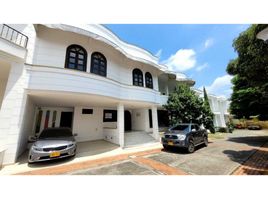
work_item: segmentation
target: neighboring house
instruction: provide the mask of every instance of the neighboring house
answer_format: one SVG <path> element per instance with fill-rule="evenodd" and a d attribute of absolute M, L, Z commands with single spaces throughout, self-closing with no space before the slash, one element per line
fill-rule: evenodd
<path fill-rule="evenodd" d="M 226 127 L 226 124 L 229 120 L 229 114 L 228 110 L 229 106 L 229 102 L 226 98 L 217 96 L 210 94 L 208 94 L 208 97 L 211 110 L 213 112 L 214 116 L 214 126 L 217 127 Z M 193 89 L 200 97 L 204 97 L 203 90 Z"/>
<path fill-rule="evenodd" d="M 159 64 L 157 58 L 145 50 L 122 41 L 113 33 L 101 25 L 86 25 L 76 26 L 72 25 L 42 24 L 19 25 L 14 24 L 10 25 L 0 25 L 0 142 L 0 152 L 2 148 L 3 164 L 15 163 L 17 159 L 26 149 L 29 136 L 38 135 L 44 128 L 61 126 L 70 127 L 74 133 L 78 133 L 77 141 L 87 141 L 103 139 L 121 146 L 126 147 L 125 140 L 129 132 L 140 131 L 157 140 L 159 139 L 159 127 L 167 125 L 162 106 L 168 100 L 168 94 L 174 90 L 175 85 L 179 82 L 183 82 L 193 86 L 195 82 L 182 74 L 169 71 L 166 66 Z"/>

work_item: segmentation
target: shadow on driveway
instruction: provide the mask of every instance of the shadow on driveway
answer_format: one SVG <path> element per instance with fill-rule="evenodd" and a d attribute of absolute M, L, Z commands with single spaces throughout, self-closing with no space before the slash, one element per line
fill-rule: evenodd
<path fill-rule="evenodd" d="M 237 143 L 241 143 L 246 144 L 250 146 L 257 147 L 261 146 L 265 143 L 268 142 L 268 136 L 249 136 L 245 137 L 231 137 L 226 140 L 229 141 Z"/>
<path fill-rule="evenodd" d="M 256 149 L 252 148 L 254 149 L 248 150 L 237 150 L 239 151 L 233 150 L 224 150 L 223 153 L 227 155 L 230 160 L 231 158 L 231 160 L 236 162 L 240 164 L 242 164 L 252 155 L 256 152 Z"/>
<path fill-rule="evenodd" d="M 229 141 L 242 144 L 246 144 L 251 147 L 246 150 L 237 150 L 239 149 L 231 150 L 224 150 L 223 153 L 227 155 L 231 160 L 238 163 L 242 165 L 240 168 L 240 170 L 236 170 L 234 174 L 238 174 L 257 175 L 263 175 L 263 174 L 267 175 L 268 173 L 268 136 L 249 136 L 247 137 L 239 137 L 229 138 L 228 141 Z M 260 149 L 257 147 L 261 147 Z"/>
<path fill-rule="evenodd" d="M 224 151 L 225 154 L 232 160 L 241 164 L 242 164 L 240 172 L 236 170 L 234 174 L 236 175 L 240 174 L 253 175 L 268 175 L 268 151 L 253 149 L 251 150 L 238 151 L 228 150 Z"/>

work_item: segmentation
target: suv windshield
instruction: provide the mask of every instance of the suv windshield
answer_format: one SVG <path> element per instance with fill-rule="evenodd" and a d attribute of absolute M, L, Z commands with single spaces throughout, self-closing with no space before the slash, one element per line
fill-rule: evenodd
<path fill-rule="evenodd" d="M 51 138 L 64 137 L 68 137 L 72 136 L 72 133 L 70 129 L 66 128 L 53 128 L 49 129 L 44 129 L 41 133 L 39 137 L 40 139 Z"/>
<path fill-rule="evenodd" d="M 174 127 L 169 130 L 178 131 L 188 132 L 189 130 L 189 125 L 178 125 Z"/>

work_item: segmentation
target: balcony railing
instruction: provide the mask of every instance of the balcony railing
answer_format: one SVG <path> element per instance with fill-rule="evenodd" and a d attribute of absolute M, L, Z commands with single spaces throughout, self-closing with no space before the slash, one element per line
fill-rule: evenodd
<path fill-rule="evenodd" d="M 11 42 L 24 48 L 28 47 L 27 46 L 28 41 L 28 37 L 22 33 L 5 24 L 1 24 L 3 25 L 0 25 L 0 37 Z"/>

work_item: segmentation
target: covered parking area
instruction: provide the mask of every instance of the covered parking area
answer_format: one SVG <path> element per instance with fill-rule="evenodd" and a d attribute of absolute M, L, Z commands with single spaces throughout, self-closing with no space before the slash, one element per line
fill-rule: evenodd
<path fill-rule="evenodd" d="M 153 123 L 151 105 L 141 102 L 120 102 L 116 99 L 100 96 L 75 93 L 33 90 L 27 90 L 26 106 L 23 121 L 23 130 L 20 135 L 18 143 L 17 158 L 17 162 L 26 162 L 28 153 L 27 149 L 32 144 L 28 142 L 30 136 L 38 135 L 45 128 L 50 127 L 67 126 L 71 128 L 73 132 L 78 134 L 77 138 L 78 146 L 78 156 L 85 156 L 112 151 L 118 148 L 125 148 L 147 144 L 151 144 L 157 142 L 153 136 Z M 123 145 L 120 141 L 120 135 L 119 130 L 123 123 Z M 120 110 L 123 106 L 123 110 L 120 117 Z"/>

